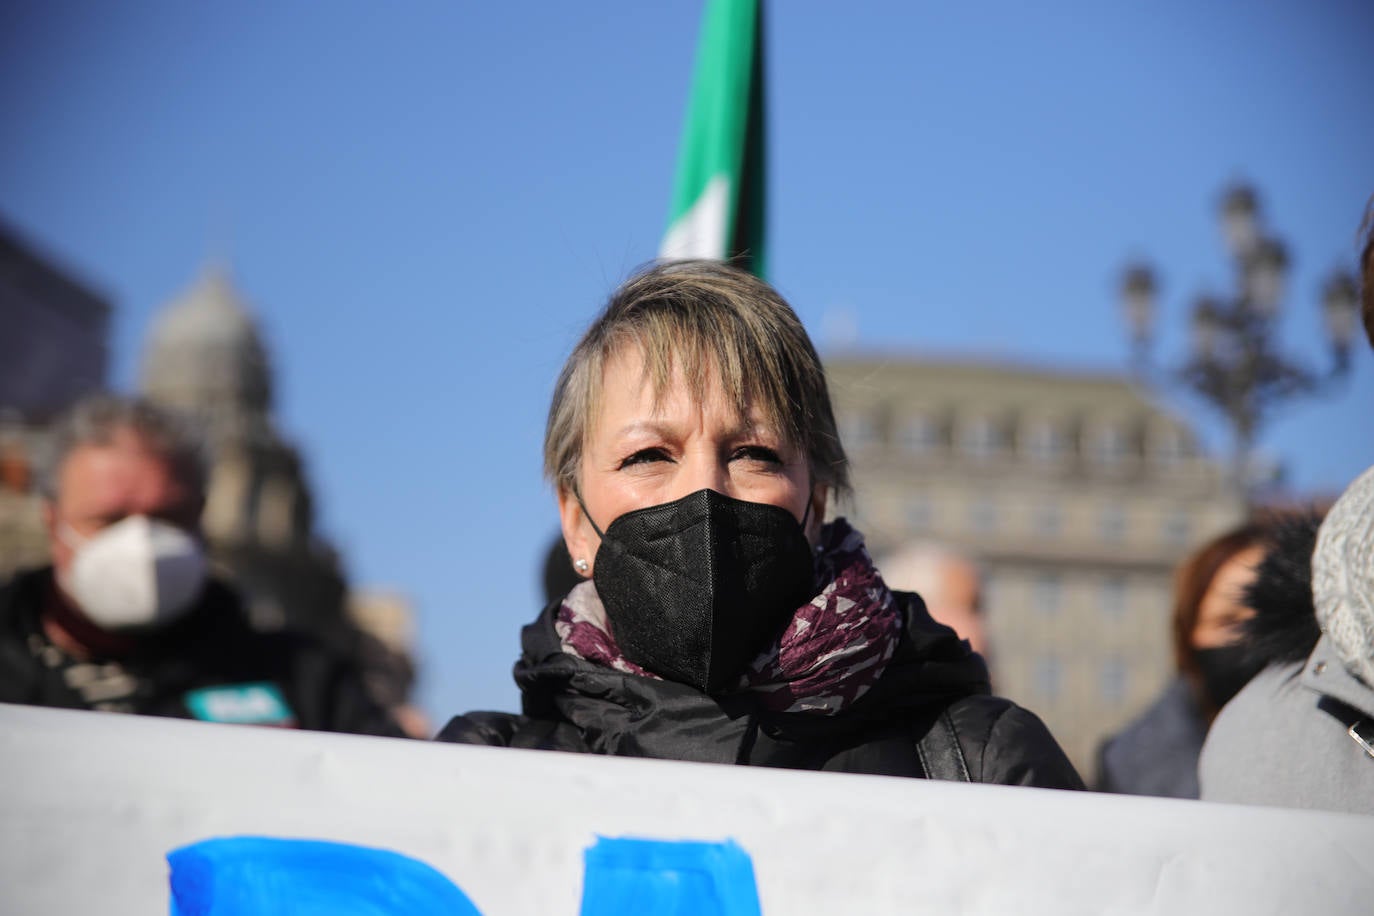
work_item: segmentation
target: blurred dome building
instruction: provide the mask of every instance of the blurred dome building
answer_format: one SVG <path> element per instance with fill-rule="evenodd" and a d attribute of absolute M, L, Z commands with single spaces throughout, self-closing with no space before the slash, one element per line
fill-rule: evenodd
<path fill-rule="evenodd" d="M 397 643 L 392 625 L 386 633 L 372 633 L 373 616 L 353 612 L 368 601 L 350 600 L 340 560 L 333 546 L 315 531 L 313 499 L 306 471 L 298 451 L 277 431 L 272 415 L 274 383 L 268 351 L 254 315 L 223 266 L 212 265 L 183 293 L 161 310 L 150 332 L 142 366 L 142 394 L 184 416 L 199 428 L 207 445 L 208 488 L 203 523 L 213 562 L 242 592 L 254 625 L 261 630 L 288 628 L 307 631 L 358 661 L 377 699 L 390 706 L 404 702 L 414 682 L 415 670 L 407 647 Z"/>
<path fill-rule="evenodd" d="M 159 314 L 149 335 L 143 363 L 142 394 L 188 418 L 205 437 L 209 472 L 204 527 L 216 558 L 246 594 L 255 626 L 267 630 L 289 626 L 314 631 L 329 630 L 343 608 L 344 582 L 334 550 L 314 532 L 311 494 L 298 452 L 276 431 L 271 414 L 272 377 L 266 349 L 254 318 L 223 267 L 212 267 Z"/>
<path fill-rule="evenodd" d="M 249 309 L 233 286 L 228 270 L 220 265 L 208 267 L 192 287 L 166 307 L 150 332 L 144 365 L 143 392 L 165 404 L 229 420 L 236 417 L 265 417 L 272 405 L 272 377 L 267 352 Z"/>

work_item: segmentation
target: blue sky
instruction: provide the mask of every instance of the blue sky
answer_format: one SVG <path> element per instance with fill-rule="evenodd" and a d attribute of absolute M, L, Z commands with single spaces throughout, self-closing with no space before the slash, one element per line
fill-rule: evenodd
<path fill-rule="evenodd" d="M 539 555 L 555 527 L 552 496 L 540 476 L 541 427 L 553 378 L 579 332 L 615 283 L 654 254 L 665 222 L 700 13 L 700 4 L 73 3 L 24 0 L 0 8 L 0 214 L 114 301 L 113 383 L 133 386 L 144 337 L 159 307 L 191 283 L 207 257 L 225 257 L 266 331 L 277 371 L 280 428 L 304 449 L 327 533 L 341 548 L 354 582 L 400 588 L 416 601 L 421 624 L 422 701 L 437 721 L 468 708 L 513 708 L 518 629 L 537 612 Z M 827 4 L 794 0 L 768 7 L 770 272 L 825 350 L 827 328 L 853 321 L 861 346 L 1089 368 L 1121 367 L 1127 353 L 1114 295 L 1118 270 L 1132 256 L 1154 259 L 1164 279 L 1160 354 L 1183 356 L 1185 304 L 1203 287 L 1226 290 L 1230 274 L 1213 218 L 1218 191 L 1234 178 L 1254 181 L 1294 260 L 1283 330 L 1288 349 L 1314 363 L 1324 358 L 1315 287 L 1334 264 L 1353 261 L 1355 228 L 1374 185 L 1373 7 L 1366 2 L 1142 3 Z M 1303 489 L 1337 489 L 1374 458 L 1369 406 L 1374 357 L 1360 346 L 1351 380 L 1337 396 L 1288 408 L 1261 441 Z M 1219 424 L 1193 401 L 1170 397 L 1216 440 Z"/>

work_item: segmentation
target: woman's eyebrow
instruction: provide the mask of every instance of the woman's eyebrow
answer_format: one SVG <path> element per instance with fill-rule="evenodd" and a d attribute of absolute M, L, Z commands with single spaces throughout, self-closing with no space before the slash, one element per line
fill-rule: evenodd
<path fill-rule="evenodd" d="M 726 432 L 729 437 L 756 437 L 781 440 L 776 430 L 761 417 L 740 417 L 732 427 Z"/>
<path fill-rule="evenodd" d="M 650 436 L 670 439 L 679 434 L 680 430 L 677 425 L 669 421 L 658 419 L 642 419 L 631 421 L 613 432 L 613 438 L 618 440 L 635 436 Z M 761 418 L 741 417 L 721 432 L 725 438 L 738 438 L 759 436 L 778 438 L 770 426 Z"/>
<path fill-rule="evenodd" d="M 674 431 L 672 424 L 660 421 L 646 420 L 638 420 L 627 424 L 619 429 L 614 434 L 614 439 L 622 439 L 634 436 L 640 436 L 666 438 L 671 438 Z"/>

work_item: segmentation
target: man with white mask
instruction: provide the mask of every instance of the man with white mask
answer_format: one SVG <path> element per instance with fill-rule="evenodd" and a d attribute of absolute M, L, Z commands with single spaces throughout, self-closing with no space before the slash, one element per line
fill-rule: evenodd
<path fill-rule="evenodd" d="M 44 477 L 44 512 L 53 566 L 18 574 L 0 593 L 0 702 L 192 718 L 210 721 L 400 736 L 393 719 L 367 695 L 357 670 L 303 634 L 254 632 L 236 594 L 210 574 L 198 523 L 206 492 L 198 447 L 171 416 L 147 402 L 101 395 L 79 402 L 56 428 L 52 459 Z"/>

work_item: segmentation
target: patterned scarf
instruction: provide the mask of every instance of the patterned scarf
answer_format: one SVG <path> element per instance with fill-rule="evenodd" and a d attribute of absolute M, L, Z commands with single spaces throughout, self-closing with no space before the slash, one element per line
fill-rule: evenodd
<path fill-rule="evenodd" d="M 903 626 L 902 612 L 868 556 L 862 536 L 841 518 L 822 528 L 817 558 L 817 596 L 796 610 L 779 637 L 751 663 L 741 677 L 738 688 L 756 694 L 762 706 L 770 711 L 833 715 L 848 707 L 877 682 L 895 652 Z M 606 613 L 592 581 L 584 581 L 568 594 L 556 615 L 555 628 L 566 653 L 623 673 L 662 680 L 623 656 L 608 627 Z"/>

